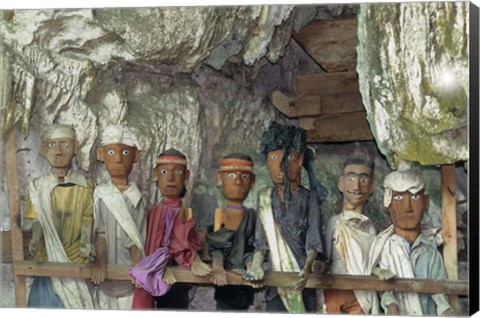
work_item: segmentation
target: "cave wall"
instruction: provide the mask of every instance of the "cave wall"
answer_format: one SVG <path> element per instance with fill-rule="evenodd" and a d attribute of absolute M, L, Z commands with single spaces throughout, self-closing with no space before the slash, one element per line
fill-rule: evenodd
<path fill-rule="evenodd" d="M 378 147 L 393 169 L 408 167 L 412 161 L 426 166 L 444 164 L 468 160 L 469 51 L 469 2 L 428 2 L 423 3 L 369 4 L 361 5 L 358 17 L 358 54 L 357 69 L 360 87 L 369 122 Z"/>
<path fill-rule="evenodd" d="M 44 174 L 49 168 L 47 162 L 38 156 L 40 135 L 45 125 L 52 122 L 70 124 L 76 129 L 81 148 L 74 164 L 98 184 L 108 180 L 108 175 L 102 163 L 95 160 L 100 131 L 109 124 L 127 124 L 138 131 L 143 150 L 140 162 L 134 166 L 131 177 L 154 203 L 161 199 L 152 178 L 152 168 L 157 154 L 170 147 L 178 148 L 187 155 L 192 173 L 184 203 L 192 207 L 199 227 L 205 227 L 213 221 L 213 208 L 223 205 L 221 189 L 216 186 L 215 176 L 221 157 L 229 152 L 241 151 L 251 155 L 255 162 L 256 184 L 246 201 L 246 206 L 255 208 L 257 191 L 271 184 L 267 168 L 258 155 L 260 136 L 272 120 L 296 124 L 296 120 L 287 119 L 275 110 L 269 98 L 275 89 L 295 96 L 295 76 L 325 72 L 291 37 L 291 33 L 314 19 L 338 19 L 359 16 L 359 42 L 377 41 L 371 46 L 360 43 L 358 69 L 362 94 L 375 142 L 311 144 L 317 154 L 314 167 L 317 176 L 330 193 L 322 204 L 322 216 L 325 221 L 341 209 L 342 198 L 337 186 L 343 160 L 355 149 L 364 149 L 375 156 L 375 190 L 368 202 L 365 213 L 372 218 L 378 231 L 391 224 L 382 207 L 382 180 L 391 170 L 403 166 L 412 166 L 423 170 L 433 202 L 422 226 L 435 232 L 441 225 L 440 173 L 436 164 L 417 157 L 425 148 L 417 148 L 412 152 L 406 152 L 407 143 L 435 149 L 432 145 L 446 145 L 443 137 L 450 136 L 448 162 L 469 159 L 465 155 L 465 117 L 463 103 L 455 104 L 459 111 L 452 115 L 445 109 L 444 130 L 434 128 L 440 122 L 427 109 L 442 108 L 432 102 L 425 106 L 414 104 L 378 102 L 375 96 L 383 96 L 396 87 L 386 67 L 379 69 L 373 62 L 381 60 L 384 66 L 389 63 L 383 49 L 392 47 L 383 45 L 382 39 L 400 35 L 387 33 L 372 34 L 384 18 L 392 19 L 394 9 L 421 16 L 428 8 L 414 10 L 391 4 L 378 7 L 344 5 L 171 8 L 53 10 L 4 11 L 1 26 L 2 46 L 1 65 L 3 106 L 0 110 L 3 132 L 15 124 L 17 128 L 17 155 L 22 211 L 25 199 L 24 186 L 35 177 Z M 0 230 L 10 230 L 6 180 L 2 177 L 0 187 Z M 0 306 L 14 307 L 10 276 L 2 274 L 0 293 L 11 296 L 3 298 Z M 200 292 L 210 295 L 207 301 L 198 299 L 192 290 L 193 309 L 212 310 L 212 287 L 201 287 Z M 463 14 L 456 3 L 455 8 L 439 10 L 456 19 Z M 466 227 L 466 208 L 459 212 L 459 228 Z M 417 131 L 423 126 L 422 118 L 432 125 L 421 134 Z M 468 88 L 462 84 L 457 100 L 461 101 Z M 262 310 L 262 300 L 260 295 L 253 310 Z M 465 169 L 459 164 L 459 177 L 466 179 Z M 387 12 L 373 19 L 373 14 L 382 8 Z M 0 159 L 0 168 L 5 171 L 4 155 Z M 3 133 L 0 137 L 0 153 L 3 153 Z M 451 116 L 455 117 L 454 129 L 449 126 Z M 395 123 L 396 118 L 413 126 Z M 395 94 L 409 94 L 396 88 Z M 466 244 L 461 237 L 459 249 Z M 404 116 L 413 113 L 416 120 Z M 416 98 L 404 96 L 402 101 Z M 380 83 L 372 72 L 381 77 Z M 2 273 L 8 271 L 2 264 Z M 418 107 L 423 111 L 411 112 Z"/>

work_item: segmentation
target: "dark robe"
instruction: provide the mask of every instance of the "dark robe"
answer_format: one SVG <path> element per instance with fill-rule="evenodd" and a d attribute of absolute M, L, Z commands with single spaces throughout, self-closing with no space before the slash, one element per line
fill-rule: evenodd
<path fill-rule="evenodd" d="M 278 193 L 276 189 L 272 190 L 271 202 L 274 221 L 279 227 L 282 237 L 291 250 L 300 269 L 305 265 L 308 250 L 316 250 L 318 253 L 318 259 L 324 259 L 324 250 L 321 233 L 321 213 L 317 197 L 314 191 L 311 191 L 300 185 L 296 190 L 291 203 L 284 211 L 280 202 Z M 277 287 L 266 286 L 266 291 L 267 311 L 284 311 L 283 305 L 278 298 Z M 257 218 L 255 238 L 255 251 L 268 251 L 268 244 L 265 232 L 261 220 Z M 315 310 L 315 290 L 311 289 L 304 289 L 303 294 L 304 302 L 307 312 Z M 269 259 L 267 263 L 268 267 L 267 270 L 271 270 L 271 260 Z M 271 306 L 268 305 L 271 300 L 272 302 Z"/>
<path fill-rule="evenodd" d="M 227 270 L 235 269 L 246 270 L 246 261 L 251 261 L 253 256 L 256 215 L 254 209 L 247 209 L 244 217 L 238 229 L 236 230 L 228 230 L 223 227 L 214 233 L 213 226 L 208 228 L 207 240 L 209 248 L 209 253 L 212 258 L 219 255 L 223 256 L 224 262 L 224 268 Z M 216 286 L 214 295 L 217 302 L 217 309 L 247 309 L 253 302 L 253 289 L 248 286 L 238 286 L 229 285 L 225 286 Z"/>

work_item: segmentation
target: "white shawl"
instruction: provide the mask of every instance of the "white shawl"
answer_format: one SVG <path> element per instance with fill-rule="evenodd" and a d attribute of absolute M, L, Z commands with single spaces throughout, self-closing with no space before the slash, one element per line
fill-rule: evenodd
<path fill-rule="evenodd" d="M 400 278 L 415 278 L 414 270 L 411 263 L 409 254 L 402 242 L 403 238 L 402 238 L 394 233 L 394 225 L 392 225 L 379 234 L 372 245 L 371 254 L 371 258 L 372 266 L 376 265 L 377 261 L 380 268 L 387 269 Z M 399 315 L 406 315 L 410 316 L 415 315 L 422 315 L 422 309 L 419 297 L 417 293 L 396 292 L 394 294 L 395 298 L 399 305 Z"/>
<path fill-rule="evenodd" d="M 110 182 L 103 184 L 96 187 L 94 194 L 94 207 L 98 200 L 102 200 L 110 212 L 115 218 L 120 226 L 127 234 L 132 241 L 143 253 L 144 249 L 144 241 L 132 217 L 121 193 L 113 183 Z M 141 195 L 136 185 L 132 184 L 129 188 L 136 193 L 139 198 Z"/>
<path fill-rule="evenodd" d="M 53 219 L 53 212 L 51 202 L 51 193 L 59 183 L 57 177 L 52 174 L 37 178 L 27 185 L 28 192 L 42 228 L 46 246 L 48 259 L 51 262 L 71 263 L 65 251 L 61 240 L 55 227 Z M 59 296 L 66 308 L 79 308 L 92 309 L 94 308 L 91 296 L 86 283 L 84 279 L 66 278 L 51 277 L 53 287 Z M 84 179 L 83 175 L 75 171 L 70 170 L 66 179 L 70 178 L 75 179 Z"/>
<path fill-rule="evenodd" d="M 335 226 L 335 234 L 337 238 L 334 246 L 340 255 L 345 265 L 347 272 L 352 275 L 371 275 L 372 268 L 369 263 L 369 251 L 375 235 L 361 230 L 353 225 L 357 222 L 363 223 L 369 221 L 368 217 L 360 213 L 353 211 L 345 211 L 340 214 Z M 379 314 L 379 306 L 376 292 L 372 291 L 354 290 L 355 295 L 363 310 L 367 314 Z"/>
<path fill-rule="evenodd" d="M 274 220 L 271 202 L 271 198 L 272 188 L 267 188 L 269 189 L 262 190 L 259 195 L 259 216 L 266 234 L 268 244 L 272 263 L 272 268 L 274 271 L 289 272 L 299 272 L 300 269 L 291 250 L 283 238 L 277 225 Z M 306 312 L 301 294 L 297 294 L 290 288 L 285 288 L 277 287 L 278 293 L 287 310 L 291 313 L 304 313 Z"/>

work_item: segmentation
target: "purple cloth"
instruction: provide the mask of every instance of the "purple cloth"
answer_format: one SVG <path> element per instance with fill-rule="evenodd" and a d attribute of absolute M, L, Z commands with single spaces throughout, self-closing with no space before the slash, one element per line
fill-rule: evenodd
<path fill-rule="evenodd" d="M 168 246 L 170 242 L 170 235 L 176 218 L 179 212 L 180 208 L 175 208 L 173 213 L 167 213 L 166 220 L 166 230 L 162 246 L 158 248 L 155 252 L 150 255 L 145 257 L 135 266 L 129 269 L 130 275 L 134 277 L 138 284 L 146 291 L 153 296 L 157 297 L 165 294 L 170 290 L 171 286 L 163 281 L 162 278 L 164 271 L 168 264 L 170 255 L 169 254 Z"/>

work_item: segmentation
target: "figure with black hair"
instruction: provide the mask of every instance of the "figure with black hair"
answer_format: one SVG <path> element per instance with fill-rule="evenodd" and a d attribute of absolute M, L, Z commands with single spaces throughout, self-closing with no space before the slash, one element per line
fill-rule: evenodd
<path fill-rule="evenodd" d="M 239 153 L 233 153 L 223 157 L 217 175 L 217 184 L 222 187 L 223 193 L 227 201 L 227 207 L 215 209 L 214 225 L 208 228 L 207 240 L 213 268 L 210 280 L 215 284 L 215 297 L 217 310 L 246 310 L 253 302 L 254 290 L 249 286 L 227 285 L 226 270 L 244 270 L 251 265 L 252 255 L 253 257 L 256 214 L 254 209 L 244 207 L 243 202 L 246 198 L 255 181 L 255 175 L 253 171 L 253 161 L 250 156 Z"/>
<path fill-rule="evenodd" d="M 211 268 L 201 260 L 198 254 L 201 248 L 201 243 L 195 230 L 196 221 L 190 208 L 183 208 L 181 199 L 186 193 L 186 184 L 189 178 L 190 172 L 187 168 L 186 156 L 177 150 L 172 148 L 158 155 L 156 166 L 154 170 L 162 197 L 162 201 L 149 212 L 147 224 L 147 237 L 145 249 L 146 258 L 129 271 L 141 288 L 136 288 L 132 308 L 136 309 L 162 308 L 179 309 L 188 309 L 189 300 L 188 295 L 190 284 L 177 283 L 174 275 L 169 267 L 174 266 L 190 269 L 195 276 L 206 276 L 211 272 Z"/>
<path fill-rule="evenodd" d="M 343 195 L 343 208 L 341 213 L 331 216 L 328 222 L 325 234 L 325 250 L 330 266 L 330 273 L 344 275 L 371 275 L 369 264 L 369 249 L 375 237 L 376 231 L 369 217 L 363 214 L 365 206 L 369 196 L 373 191 L 373 180 L 374 162 L 371 157 L 363 153 L 355 152 L 347 158 L 343 165 L 342 174 L 339 178 L 338 189 Z M 378 314 L 378 300 L 375 291 L 325 289 L 324 293 L 327 313 Z"/>
<path fill-rule="evenodd" d="M 293 272 L 299 272 L 298 279 L 294 288 L 284 288 L 266 287 L 266 311 L 271 312 L 283 312 L 287 311 L 293 313 L 314 312 L 316 308 L 316 294 L 314 289 L 304 289 L 314 260 L 318 258 L 323 258 L 324 249 L 321 235 L 321 214 L 319 206 L 326 196 L 326 190 L 318 181 L 313 172 L 312 162 L 314 158 L 314 152 L 306 146 L 307 133 L 304 129 L 273 122 L 262 136 L 261 142 L 263 147 L 262 154 L 266 162 L 274 184 L 273 188 L 264 189 L 259 192 L 258 214 L 255 237 L 255 251 L 251 268 L 244 275 L 245 280 L 253 282 L 258 287 L 262 282 L 264 275 L 263 262 L 268 253 L 267 269 L 276 271 Z M 311 191 L 301 185 L 301 172 L 302 166 L 307 170 Z"/>

